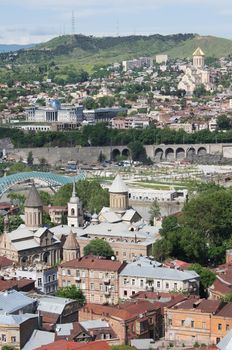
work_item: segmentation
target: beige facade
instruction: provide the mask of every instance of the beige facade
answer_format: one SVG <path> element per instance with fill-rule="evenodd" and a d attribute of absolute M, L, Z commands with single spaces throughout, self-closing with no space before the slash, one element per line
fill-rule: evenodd
<path fill-rule="evenodd" d="M 30 317 L 24 317 L 24 315 L 7 315 L 4 317 L 0 317 L 0 344 L 1 348 L 4 346 L 11 346 L 16 349 L 21 349 L 26 343 L 29 339 L 34 330 L 38 328 L 38 317 L 37 315 Z M 22 319 L 23 320 L 17 320 Z"/>
<path fill-rule="evenodd" d="M 128 192 L 124 192 L 126 193 L 110 193 L 110 208 L 115 211 L 125 211 L 128 209 L 129 203 L 128 196 Z"/>
<path fill-rule="evenodd" d="M 74 285 L 82 290 L 86 298 L 86 302 L 92 302 L 100 304 L 108 303 L 113 304 L 117 304 L 119 300 L 119 272 L 122 266 L 122 264 L 118 261 L 105 260 L 89 256 L 67 262 L 60 265 L 58 269 L 58 286 L 63 287 L 71 285 Z"/>

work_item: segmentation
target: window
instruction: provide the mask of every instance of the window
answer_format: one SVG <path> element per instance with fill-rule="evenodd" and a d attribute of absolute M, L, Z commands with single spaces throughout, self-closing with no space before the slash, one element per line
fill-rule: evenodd
<path fill-rule="evenodd" d="M 94 283 L 91 283 L 90 286 L 90 288 L 93 292 L 94 290 Z"/>
<path fill-rule="evenodd" d="M 172 326 L 172 319 L 168 319 L 168 322 L 169 326 Z"/>
<path fill-rule="evenodd" d="M 160 281 L 158 281 L 157 284 L 157 288 L 160 288 Z"/>
<path fill-rule="evenodd" d="M 71 272 L 69 268 L 67 271 L 67 275 L 71 275 Z M 50 276 L 49 275 L 49 277 L 50 277 Z"/>
<path fill-rule="evenodd" d="M 56 279 L 56 275 L 54 273 L 53 275 L 53 281 L 57 280 Z"/>
<path fill-rule="evenodd" d="M 185 324 L 185 320 L 181 320 L 181 326 L 184 326 Z"/>
<path fill-rule="evenodd" d="M 85 271 L 82 272 L 82 276 L 84 279 L 85 275 Z"/>
<path fill-rule="evenodd" d="M 94 294 L 91 294 L 90 298 L 92 303 L 93 301 L 94 303 Z"/>
<path fill-rule="evenodd" d="M 132 291 L 132 295 L 135 295 L 135 291 Z"/>
<path fill-rule="evenodd" d="M 38 278 L 38 287 L 41 286 L 42 286 L 42 278 Z"/>
<path fill-rule="evenodd" d="M 135 279 L 132 279 L 132 285 L 135 285 Z"/>
<path fill-rule="evenodd" d="M 166 283 L 166 289 L 169 289 L 169 283 Z"/>
<path fill-rule="evenodd" d="M 174 290 L 177 290 L 177 283 L 174 283 Z"/>
<path fill-rule="evenodd" d="M 76 270 L 76 277 L 80 277 L 80 271 L 78 270 Z"/>
<path fill-rule="evenodd" d="M 127 296 L 127 292 L 128 291 L 124 290 L 124 296 Z"/>
<path fill-rule="evenodd" d="M 6 342 L 6 334 L 2 334 L 1 337 L 2 341 L 5 342 Z"/>
<path fill-rule="evenodd" d="M 103 286 L 104 285 L 100 284 L 100 291 L 103 291 Z"/>
<path fill-rule="evenodd" d="M 144 281 L 142 280 L 140 280 L 140 287 L 143 287 L 144 285 Z"/>
<path fill-rule="evenodd" d="M 125 257 L 126 256 L 126 252 L 123 252 L 123 256 Z"/>
<path fill-rule="evenodd" d="M 222 330 L 222 324 L 219 323 L 218 326 L 218 330 Z"/>
<path fill-rule="evenodd" d="M 16 336 L 11 336 L 11 343 L 16 343 Z"/>
<path fill-rule="evenodd" d="M 90 278 L 94 278 L 94 271 L 90 271 Z"/>
<path fill-rule="evenodd" d="M 123 283 L 125 286 L 127 283 L 127 278 L 124 278 Z"/>
<path fill-rule="evenodd" d="M 206 329 L 206 322 L 202 322 L 202 329 Z"/>
<path fill-rule="evenodd" d="M 191 321 L 191 328 L 194 328 L 194 321 Z"/>
<path fill-rule="evenodd" d="M 226 324 L 226 331 L 230 330 L 230 325 L 228 324 Z"/>

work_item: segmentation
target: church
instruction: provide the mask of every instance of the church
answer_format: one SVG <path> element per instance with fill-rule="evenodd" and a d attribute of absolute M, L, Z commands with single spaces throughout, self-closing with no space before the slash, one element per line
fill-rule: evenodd
<path fill-rule="evenodd" d="M 22 266 L 34 265 L 38 263 L 43 263 L 49 266 L 55 265 L 60 259 L 61 242 L 47 227 L 43 227 L 43 205 L 38 192 L 34 184 L 33 183 L 25 203 L 25 224 L 21 224 L 16 230 L 9 232 L 9 222 L 7 217 L 5 217 L 4 224 L 4 231 L 0 238 L 0 255 L 5 256 Z"/>
<path fill-rule="evenodd" d="M 188 95 L 192 95 L 196 87 L 200 85 L 204 85 L 205 89 L 208 91 L 212 89 L 212 84 L 210 80 L 210 71 L 205 68 L 205 64 L 204 59 L 205 55 L 201 48 L 198 48 L 194 51 L 193 56 L 193 61 L 192 65 L 189 65 L 184 68 L 184 74 L 181 79 L 178 85 L 178 89 L 181 90 L 185 90 L 187 94 Z"/>

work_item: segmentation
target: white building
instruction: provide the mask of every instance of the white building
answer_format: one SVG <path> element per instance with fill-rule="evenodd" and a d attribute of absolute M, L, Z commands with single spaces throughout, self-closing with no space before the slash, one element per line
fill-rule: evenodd
<path fill-rule="evenodd" d="M 36 266 L 31 266 L 23 268 L 11 268 L 6 270 L 3 275 L 4 279 L 11 278 L 16 278 L 17 280 L 24 279 L 22 278 L 30 279 L 35 281 L 35 288 L 42 293 L 47 294 L 56 292 L 58 286 L 57 275 L 57 269 L 55 268 L 49 268 L 44 265 L 40 264 L 36 264 Z"/>
<path fill-rule="evenodd" d="M 205 69 L 204 58 L 205 55 L 203 51 L 199 48 L 198 48 L 194 51 L 193 56 L 193 64 L 191 65 L 186 66 L 184 70 L 184 74 L 181 80 L 178 85 L 178 89 L 183 90 L 184 90 L 189 94 L 193 94 L 194 91 L 196 87 L 200 85 L 204 85 L 205 89 L 208 91 L 212 89 L 212 85 L 210 81 L 210 75 L 209 70 Z"/>
<path fill-rule="evenodd" d="M 157 65 L 158 64 L 162 64 L 163 62 L 166 66 L 166 64 L 168 60 L 168 55 L 162 54 L 157 55 L 155 57 Z"/>
<path fill-rule="evenodd" d="M 140 69 L 144 67 L 148 67 L 148 68 L 153 66 L 153 59 L 150 57 L 141 57 L 138 59 L 136 59 L 124 61 L 122 63 L 124 73 L 125 72 L 129 71 L 127 70 Z"/>
<path fill-rule="evenodd" d="M 79 106 L 72 106 L 66 105 L 62 106 L 58 100 L 52 100 L 48 106 L 44 107 L 39 107 L 33 106 L 25 109 L 26 118 L 28 122 L 36 122 L 45 123 L 43 122 L 52 123 L 60 122 L 65 123 L 77 123 L 83 120 L 83 107 Z"/>
<path fill-rule="evenodd" d="M 119 278 L 119 297 L 122 299 L 127 299 L 140 291 L 168 292 L 175 291 L 183 291 L 188 292 L 194 294 L 198 294 L 199 288 L 199 275 L 194 271 L 184 271 L 162 267 L 157 262 L 145 257 L 142 257 L 137 260 L 133 262 L 126 265 L 120 273 Z"/>

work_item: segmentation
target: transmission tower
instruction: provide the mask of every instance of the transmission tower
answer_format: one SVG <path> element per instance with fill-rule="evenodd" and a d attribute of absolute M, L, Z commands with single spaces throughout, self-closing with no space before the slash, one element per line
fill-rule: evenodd
<path fill-rule="evenodd" d="M 75 14 L 73 10 L 72 13 L 72 35 L 75 35 L 76 33 L 76 27 L 75 29 L 76 25 Z"/>

